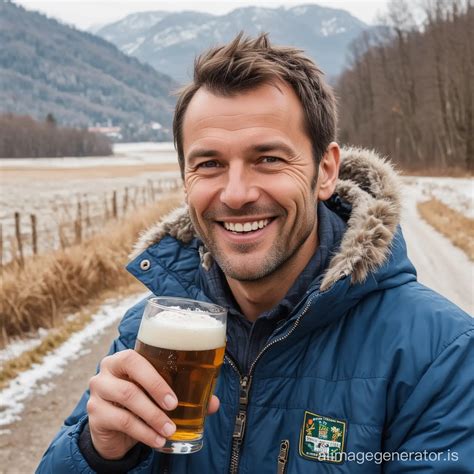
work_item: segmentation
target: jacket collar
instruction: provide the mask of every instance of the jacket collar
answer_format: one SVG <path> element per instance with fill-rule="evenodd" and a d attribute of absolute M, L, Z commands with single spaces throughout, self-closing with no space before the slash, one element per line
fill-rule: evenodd
<path fill-rule="evenodd" d="M 348 226 L 340 245 L 339 252 L 332 257 L 320 287 L 321 292 L 327 290 L 342 278 L 350 276 L 351 285 L 363 283 L 369 274 L 378 270 L 387 260 L 390 255 L 390 248 L 400 220 L 401 204 L 400 181 L 391 164 L 371 150 L 356 148 L 342 148 L 341 153 L 341 165 L 339 178 L 335 192 L 341 200 L 350 203 L 352 210 L 347 222 Z M 187 206 L 177 209 L 142 233 L 135 245 L 130 258 L 134 259 L 151 246 L 157 244 L 166 236 L 170 236 L 187 245 L 197 237 L 189 216 Z M 202 245 L 199 250 L 203 267 L 209 269 L 212 262 L 212 256 Z"/>

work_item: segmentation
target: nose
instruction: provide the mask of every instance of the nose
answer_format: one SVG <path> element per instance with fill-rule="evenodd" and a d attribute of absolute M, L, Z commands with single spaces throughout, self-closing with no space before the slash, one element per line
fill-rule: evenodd
<path fill-rule="evenodd" d="M 227 181 L 221 193 L 220 198 L 221 202 L 233 209 L 239 209 L 249 203 L 257 201 L 260 195 L 258 188 L 252 180 L 251 174 L 240 164 L 236 164 L 229 167 L 227 175 Z"/>

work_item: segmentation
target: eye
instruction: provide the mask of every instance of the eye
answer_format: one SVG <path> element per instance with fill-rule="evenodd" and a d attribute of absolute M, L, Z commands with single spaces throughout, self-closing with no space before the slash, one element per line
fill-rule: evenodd
<path fill-rule="evenodd" d="M 197 170 L 199 168 L 213 168 L 219 166 L 219 163 L 215 160 L 209 160 L 197 164 L 196 166 Z"/>
<path fill-rule="evenodd" d="M 263 156 L 260 161 L 263 163 L 277 163 L 283 161 L 281 158 L 273 156 Z"/>

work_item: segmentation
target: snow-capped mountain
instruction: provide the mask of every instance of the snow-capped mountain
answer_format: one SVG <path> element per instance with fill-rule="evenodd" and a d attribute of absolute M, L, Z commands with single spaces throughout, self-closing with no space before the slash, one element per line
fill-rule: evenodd
<path fill-rule="evenodd" d="M 241 30 L 250 35 L 254 36 L 262 31 L 269 32 L 271 40 L 277 44 L 293 45 L 304 49 L 318 64 L 329 77 L 334 77 L 340 73 L 345 63 L 347 47 L 362 31 L 370 27 L 344 10 L 318 6 L 313 4 L 284 8 L 243 7 L 219 16 L 195 11 L 167 12 L 162 11 L 135 13 L 119 21 L 101 28 L 95 33 L 118 46 L 122 51 L 150 64 L 159 71 L 165 72 L 181 83 L 189 80 L 194 58 L 198 54 L 210 46 L 227 42 Z"/>

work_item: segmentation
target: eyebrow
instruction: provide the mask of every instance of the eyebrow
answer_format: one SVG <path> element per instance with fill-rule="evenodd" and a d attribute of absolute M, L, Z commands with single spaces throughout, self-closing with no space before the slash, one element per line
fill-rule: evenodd
<path fill-rule="evenodd" d="M 269 142 L 251 146 L 246 148 L 246 152 L 250 152 L 265 153 L 275 151 L 279 151 L 291 156 L 295 154 L 295 151 L 289 146 L 284 143 L 279 141 Z M 213 149 L 197 148 L 189 153 L 186 158 L 189 163 L 198 158 L 214 158 L 219 156 L 222 154 L 218 151 Z"/>
<path fill-rule="evenodd" d="M 249 147 L 249 150 L 256 152 L 263 153 L 274 151 L 280 151 L 286 154 L 291 156 L 295 154 L 295 151 L 291 147 L 284 143 L 279 141 L 269 142 Z"/>
<path fill-rule="evenodd" d="M 214 158 L 220 155 L 220 153 L 216 150 L 210 149 L 198 148 L 192 151 L 185 157 L 189 163 L 192 163 L 194 159 L 201 158 Z"/>

